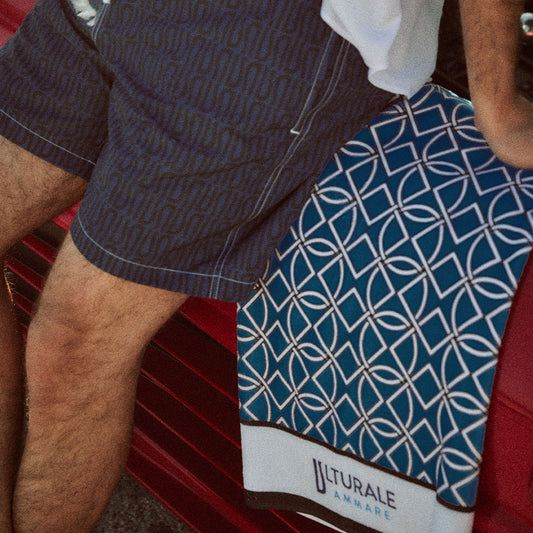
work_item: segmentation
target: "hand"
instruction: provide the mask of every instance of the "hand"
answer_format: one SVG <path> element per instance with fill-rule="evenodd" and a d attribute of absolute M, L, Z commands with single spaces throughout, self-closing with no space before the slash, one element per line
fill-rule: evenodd
<path fill-rule="evenodd" d="M 503 161 L 518 168 L 533 169 L 533 103 L 518 95 L 511 99 L 510 103 L 495 106 L 482 102 L 474 102 L 475 118 L 476 125 L 481 131 L 494 153 Z"/>

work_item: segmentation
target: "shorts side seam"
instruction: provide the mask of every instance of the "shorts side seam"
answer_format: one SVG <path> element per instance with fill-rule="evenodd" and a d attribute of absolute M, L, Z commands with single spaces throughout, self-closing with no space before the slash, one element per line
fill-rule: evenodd
<path fill-rule="evenodd" d="M 313 95 L 315 94 L 315 90 L 318 83 L 318 79 L 323 69 L 324 64 L 334 37 L 334 32 L 331 32 L 327 43 L 323 50 L 321 59 L 318 67 L 316 70 L 312 85 L 308 93 L 307 98 L 297 119 L 290 131 L 296 135 L 300 135 L 302 123 L 309 109 Z"/>
<path fill-rule="evenodd" d="M 10 120 L 22 128 L 38 138 L 55 147 L 81 160 L 94 166 L 96 163 L 91 160 L 77 154 L 63 147 L 44 137 L 19 121 L 6 112 L 0 108 L 0 112 Z"/>
<path fill-rule="evenodd" d="M 110 7 L 111 0 L 103 0 L 103 4 L 101 8 L 91 32 L 91 37 L 94 43 L 96 43 L 96 40 L 104 19 Z"/>
<path fill-rule="evenodd" d="M 257 213 L 262 211 L 272 189 L 277 182 L 279 178 L 280 173 L 294 156 L 302 143 L 305 142 L 308 135 L 311 131 L 313 122 L 316 116 L 319 112 L 331 99 L 338 84 L 346 59 L 349 44 L 344 40 L 337 54 L 334 72 L 321 98 L 317 103 L 311 112 L 308 118 L 306 127 L 289 148 L 284 158 L 277 167 L 277 168 L 271 175 L 261 195 L 258 199 L 257 203 L 251 218 L 255 217 Z"/>
<path fill-rule="evenodd" d="M 268 198 L 272 189 L 277 182 L 282 171 L 295 155 L 300 146 L 306 139 L 311 130 L 314 119 L 318 113 L 329 101 L 333 95 L 338 83 L 346 61 L 349 45 L 344 39 L 337 53 L 333 74 L 321 98 L 317 103 L 310 114 L 305 128 L 293 141 L 287 150 L 284 156 L 271 174 L 266 182 L 262 192 L 257 201 L 253 211 L 250 216 L 249 220 L 253 219 L 260 212 Z M 243 225 L 243 223 L 233 229 L 226 240 L 225 246 L 217 261 L 215 267 L 215 271 L 221 273 L 228 255 L 232 248 Z M 222 275 L 215 275 L 212 280 L 211 291 L 211 297 L 216 299 L 219 288 L 219 282 L 215 281 L 221 279 Z M 328 41 L 328 48 L 330 44 Z"/>

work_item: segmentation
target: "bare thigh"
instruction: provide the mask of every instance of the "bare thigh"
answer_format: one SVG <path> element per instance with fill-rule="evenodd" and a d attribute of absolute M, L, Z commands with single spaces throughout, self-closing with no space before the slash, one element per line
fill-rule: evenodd
<path fill-rule="evenodd" d="M 60 169 L 28 152 L 0 136 L 0 222 L 2 229 L 0 233 L 0 249 L 3 253 L 12 245 L 25 235 L 60 213 L 81 199 L 87 186 L 87 182 L 83 179 Z"/>

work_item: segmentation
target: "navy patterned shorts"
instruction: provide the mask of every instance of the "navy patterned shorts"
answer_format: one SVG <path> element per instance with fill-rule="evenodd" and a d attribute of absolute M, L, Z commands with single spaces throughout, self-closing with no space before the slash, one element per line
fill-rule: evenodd
<path fill-rule="evenodd" d="M 89 187 L 71 229 L 75 245 L 89 261 L 111 274 L 138 283 L 194 295 L 234 301 L 242 301 L 251 290 L 273 250 L 296 217 L 330 156 L 384 107 L 391 95 L 368 84 L 367 71 L 356 49 L 331 31 L 321 18 L 319 0 L 39 0 L 16 35 L 0 50 L 0 134 L 57 166 L 89 180 Z"/>

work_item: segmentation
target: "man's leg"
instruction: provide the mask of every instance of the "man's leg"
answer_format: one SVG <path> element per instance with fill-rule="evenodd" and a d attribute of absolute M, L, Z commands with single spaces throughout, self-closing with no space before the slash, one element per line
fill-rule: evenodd
<path fill-rule="evenodd" d="M 90 531 L 100 515 L 124 467 L 129 449 L 137 379 L 144 348 L 153 335 L 185 300 L 186 296 L 128 282 L 107 274 L 91 264 L 78 252 L 68 235 L 46 283 L 37 313 L 29 330 L 26 357 L 27 380 L 29 395 L 29 424 L 24 453 L 15 491 L 14 524 L 16 532 L 62 533 Z"/>
<path fill-rule="evenodd" d="M 72 205 L 81 198 L 86 187 L 85 181 L 52 166 L 0 137 L 0 228 L 0 258 L 2 262 L 8 249 L 23 236 Z M 2 430 L 0 434 L 0 531 L 8 533 L 11 529 L 11 508 L 14 480 L 18 466 L 22 433 L 24 389 L 22 347 L 21 337 L 18 333 L 8 289 L 2 276 L 0 282 L 0 426 Z"/>

